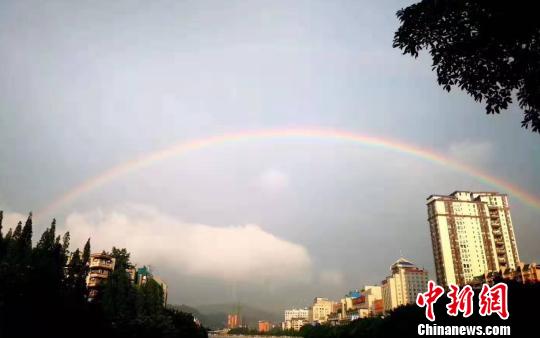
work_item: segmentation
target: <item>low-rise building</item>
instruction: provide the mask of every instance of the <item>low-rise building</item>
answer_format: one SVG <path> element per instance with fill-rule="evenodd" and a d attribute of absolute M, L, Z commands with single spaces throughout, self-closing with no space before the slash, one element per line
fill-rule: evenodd
<path fill-rule="evenodd" d="M 309 319 L 309 310 L 308 308 L 298 309 L 292 308 L 294 309 L 289 309 L 284 311 L 284 321 L 287 321 L 292 319 L 295 318 Z"/>
<path fill-rule="evenodd" d="M 283 329 L 286 330 L 290 330 L 299 331 L 304 325 L 309 324 L 309 323 L 308 319 L 302 318 L 293 318 L 289 320 L 285 322 L 284 321 L 284 325 Z"/>
<path fill-rule="evenodd" d="M 284 311 L 284 321 L 282 324 L 282 330 L 293 330 L 297 331 L 303 326 L 309 323 L 310 315 L 310 311 L 308 308 L 298 309 L 292 308 L 294 309 L 289 309 Z"/>

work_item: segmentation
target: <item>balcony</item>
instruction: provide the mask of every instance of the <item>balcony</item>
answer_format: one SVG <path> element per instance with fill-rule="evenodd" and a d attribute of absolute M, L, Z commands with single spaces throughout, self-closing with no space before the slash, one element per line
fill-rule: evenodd
<path fill-rule="evenodd" d="M 102 268 L 110 270 L 112 270 L 114 266 L 113 265 L 112 261 L 93 259 L 92 259 L 90 263 L 90 268 Z"/>
<path fill-rule="evenodd" d="M 109 273 L 104 271 L 105 272 L 92 272 L 92 270 L 89 274 L 90 279 L 94 278 L 97 279 L 107 279 L 109 277 Z"/>

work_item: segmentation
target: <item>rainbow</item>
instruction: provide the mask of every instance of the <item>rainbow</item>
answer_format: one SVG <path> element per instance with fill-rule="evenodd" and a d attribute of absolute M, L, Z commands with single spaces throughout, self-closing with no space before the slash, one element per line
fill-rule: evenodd
<path fill-rule="evenodd" d="M 532 207 L 540 210 L 540 198 L 510 183 L 484 172 L 477 168 L 463 163 L 427 148 L 424 148 L 388 138 L 384 138 L 350 132 L 345 130 L 314 128 L 291 128 L 287 129 L 267 129 L 232 133 L 181 142 L 117 165 L 81 183 L 58 198 L 37 213 L 41 215 L 48 215 L 57 210 L 68 205 L 83 195 L 108 183 L 130 172 L 144 168 L 163 160 L 190 152 L 229 143 L 245 141 L 290 138 L 299 138 L 333 140 L 345 141 L 361 145 L 377 147 L 391 150 L 406 154 L 441 165 L 476 178 L 480 181 L 511 195 Z"/>

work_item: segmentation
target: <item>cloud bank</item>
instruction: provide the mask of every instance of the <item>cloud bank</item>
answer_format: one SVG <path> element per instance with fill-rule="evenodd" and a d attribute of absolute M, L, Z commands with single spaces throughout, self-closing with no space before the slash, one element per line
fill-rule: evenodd
<path fill-rule="evenodd" d="M 137 205 L 128 205 L 114 210 L 104 211 L 100 209 L 83 213 L 71 213 L 66 220 L 66 228 L 70 231 L 73 245 L 80 246 L 91 236 L 92 251 L 109 250 L 112 246 L 125 247 L 132 253 L 132 261 L 141 264 L 149 264 L 161 271 L 167 270 L 168 274 L 176 272 L 180 274 L 214 278 L 227 281 L 292 281 L 305 282 L 311 277 L 311 259 L 306 249 L 302 246 L 277 237 L 253 224 L 236 226 L 218 227 L 201 224 L 195 224 L 183 222 L 152 207 Z"/>

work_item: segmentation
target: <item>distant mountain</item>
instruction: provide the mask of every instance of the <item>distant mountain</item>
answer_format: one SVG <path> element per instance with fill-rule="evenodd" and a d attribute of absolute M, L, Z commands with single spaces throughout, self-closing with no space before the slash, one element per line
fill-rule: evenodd
<path fill-rule="evenodd" d="M 260 320 L 267 320 L 274 323 L 278 323 L 282 321 L 282 317 L 280 314 L 274 313 L 243 304 L 237 304 L 226 303 L 222 304 L 218 304 L 200 305 L 195 308 L 187 305 L 174 305 L 175 308 L 181 311 L 191 313 L 200 320 L 203 325 L 212 329 L 217 329 L 227 327 L 227 315 L 230 313 L 235 313 L 238 307 L 239 308 L 243 323 L 246 324 L 251 328 L 257 328 L 258 322 Z"/>
<path fill-rule="evenodd" d="M 212 329 L 219 329 L 223 328 L 227 326 L 227 313 L 222 312 L 214 313 L 207 313 L 203 314 L 197 309 L 193 307 L 187 305 L 181 304 L 183 305 L 171 305 L 171 307 L 186 313 L 190 313 L 197 319 L 201 322 L 203 326 Z"/>

